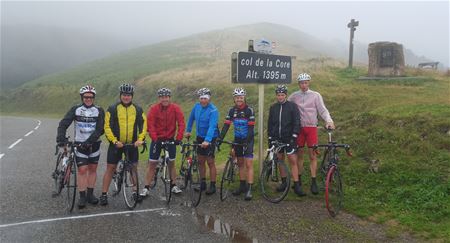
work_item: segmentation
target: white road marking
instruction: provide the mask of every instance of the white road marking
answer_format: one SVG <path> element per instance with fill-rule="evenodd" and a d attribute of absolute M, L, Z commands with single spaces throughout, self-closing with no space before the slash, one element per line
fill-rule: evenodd
<path fill-rule="evenodd" d="M 0 159 L 6 154 L 3 153 L 1 154 L 0 155 Z"/>
<path fill-rule="evenodd" d="M 40 122 L 42 121 L 38 120 L 38 126 L 42 123 Z"/>
<path fill-rule="evenodd" d="M 8 147 L 8 149 L 11 149 L 12 148 L 20 142 L 22 141 L 22 138 L 19 139 Z"/>
<path fill-rule="evenodd" d="M 29 132 L 24 136 L 27 137 L 28 136 L 34 132 L 34 130 L 33 130 Z"/>
<path fill-rule="evenodd" d="M 39 127 L 39 125 L 35 127 L 34 130 L 37 130 Z"/>
<path fill-rule="evenodd" d="M 129 211 L 112 212 L 106 213 L 93 214 L 68 217 L 54 218 L 38 220 L 20 222 L 16 223 L 6 224 L 0 225 L 0 228 L 3 228 L 17 226 L 30 224 L 51 222 L 67 220 L 80 219 L 98 217 L 115 215 L 126 214 L 131 214 L 140 213 L 151 212 L 163 210 L 166 208 L 154 208 L 152 209 L 148 209 Z"/>

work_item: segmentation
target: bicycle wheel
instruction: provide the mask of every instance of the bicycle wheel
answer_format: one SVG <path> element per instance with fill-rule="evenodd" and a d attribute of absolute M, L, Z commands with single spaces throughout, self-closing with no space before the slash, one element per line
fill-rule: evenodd
<path fill-rule="evenodd" d="M 131 210 L 135 208 L 136 204 L 137 204 L 139 187 L 138 178 L 138 174 L 136 170 L 137 169 L 134 169 L 132 164 L 127 164 L 126 168 L 124 168 L 122 182 L 122 189 L 125 202 L 127 208 Z"/>
<path fill-rule="evenodd" d="M 333 165 L 330 168 L 327 175 L 325 191 L 325 195 L 326 207 L 329 213 L 332 217 L 335 217 L 338 213 L 341 208 L 342 204 L 343 196 L 343 192 L 342 183 L 339 171 L 337 167 Z"/>
<path fill-rule="evenodd" d="M 330 153 L 331 153 L 327 148 L 324 152 L 324 153 L 319 169 L 319 178 L 320 183 L 319 186 L 319 190 L 323 192 L 325 191 L 325 187 L 328 169 L 330 162 L 329 164 Z"/>
<path fill-rule="evenodd" d="M 123 177 L 124 175 L 123 169 L 124 161 L 122 161 L 122 160 L 118 162 L 118 166 L 116 167 L 116 171 L 114 171 L 114 173 L 112 177 L 113 181 L 114 189 L 113 196 L 115 196 L 119 194 L 122 188 Z M 121 168 L 118 167 L 120 166 Z"/>
<path fill-rule="evenodd" d="M 283 200 L 287 195 L 289 190 L 290 184 L 290 178 L 289 171 L 286 165 L 283 161 L 274 162 L 271 160 L 265 160 L 263 165 L 263 169 L 260 176 L 260 185 L 263 196 L 265 199 L 273 203 L 277 203 Z M 283 188 L 281 188 L 282 181 L 280 173 L 280 168 L 284 169 L 287 175 L 286 180 L 287 185 Z"/>
<path fill-rule="evenodd" d="M 61 152 L 60 152 L 57 157 L 55 169 L 53 173 L 52 172 L 52 177 L 54 181 L 54 186 L 55 188 L 54 195 L 59 195 L 61 192 L 64 186 L 64 174 L 62 162 L 63 153 Z"/>
<path fill-rule="evenodd" d="M 169 169 L 168 162 L 167 160 L 165 166 L 163 166 L 163 172 L 161 176 L 161 178 L 164 184 L 164 194 L 166 199 L 166 203 L 169 204 L 171 199 L 171 182 Z"/>
<path fill-rule="evenodd" d="M 201 180 L 199 170 L 199 166 L 198 161 L 193 161 L 188 171 L 188 193 L 190 198 L 191 204 L 191 206 L 196 207 L 199 205 L 201 197 L 202 192 L 201 189 Z"/>
<path fill-rule="evenodd" d="M 232 190 L 236 190 L 239 186 L 239 180 L 237 177 L 233 161 L 231 158 L 229 158 L 224 168 L 221 181 L 220 188 L 220 197 L 221 201 L 223 201 L 231 194 Z"/>
<path fill-rule="evenodd" d="M 72 212 L 75 203 L 77 187 L 77 168 L 76 164 L 74 160 L 70 160 L 68 163 L 66 170 L 64 174 L 64 183 L 66 191 L 67 196 L 66 197 L 66 208 L 68 212 Z"/>

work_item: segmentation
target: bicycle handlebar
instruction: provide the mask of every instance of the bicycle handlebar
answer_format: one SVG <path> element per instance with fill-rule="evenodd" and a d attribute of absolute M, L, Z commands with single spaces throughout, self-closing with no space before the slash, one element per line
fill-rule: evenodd
<path fill-rule="evenodd" d="M 124 143 L 122 148 L 127 149 L 136 147 L 134 143 L 126 143 L 125 145 Z M 147 148 L 146 144 L 147 146 L 147 144 L 144 140 L 141 146 L 143 146 L 143 147 L 140 153 L 142 153 L 140 154 L 144 153 Z"/>
<path fill-rule="evenodd" d="M 351 151 L 350 150 L 350 145 L 346 144 L 342 144 L 328 143 L 330 144 L 314 145 L 312 146 L 313 150 L 316 150 L 321 147 L 332 148 L 344 148 L 346 151 L 347 155 L 351 157 L 353 156 Z"/>

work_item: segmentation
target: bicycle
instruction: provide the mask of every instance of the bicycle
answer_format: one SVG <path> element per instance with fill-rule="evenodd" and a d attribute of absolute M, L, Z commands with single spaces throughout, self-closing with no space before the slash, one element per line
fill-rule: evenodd
<path fill-rule="evenodd" d="M 158 164 L 155 170 L 155 174 L 153 184 L 150 185 L 150 188 L 154 188 L 156 186 L 159 172 L 163 172 L 160 176 L 161 179 L 164 185 L 164 194 L 166 199 L 166 203 L 169 204 L 171 199 L 172 193 L 172 189 L 171 185 L 172 183 L 172 179 L 170 178 L 169 161 L 168 145 L 172 145 L 176 143 L 173 141 L 163 141 L 165 142 L 160 142 L 162 149 L 162 153 L 159 160 Z M 174 163 L 176 162 L 171 162 Z"/>
<path fill-rule="evenodd" d="M 52 174 L 52 178 L 54 179 L 55 191 L 54 195 L 56 196 L 61 194 L 62 190 L 66 188 L 66 208 L 69 213 L 73 211 L 75 203 L 77 187 L 77 169 L 76 158 L 75 154 L 77 149 L 80 145 L 70 141 L 65 143 L 63 151 L 59 150 L 60 146 L 56 145 L 56 149 L 55 154 L 57 157 L 55 169 Z"/>
<path fill-rule="evenodd" d="M 133 210 L 139 200 L 139 183 L 137 169 L 129 159 L 129 148 L 135 148 L 135 146 L 132 142 L 131 144 L 124 144 L 123 148 L 125 155 L 125 159 L 121 159 L 118 163 L 113 175 L 113 182 L 115 189 L 113 196 L 117 196 L 122 190 L 125 203 L 128 209 Z M 142 154 L 146 149 L 146 144 L 144 141 L 143 145 Z"/>
<path fill-rule="evenodd" d="M 273 203 L 277 203 L 283 200 L 287 195 L 289 190 L 290 184 L 290 174 L 288 168 L 283 160 L 278 160 L 277 154 L 284 148 L 290 146 L 289 144 L 278 142 L 280 141 L 271 141 L 271 147 L 267 151 L 267 155 L 263 163 L 263 167 L 260 176 L 260 185 L 263 196 L 265 199 Z M 281 177 L 279 174 L 281 168 L 286 174 L 286 186 L 282 191 L 278 190 L 282 182 Z"/>
<path fill-rule="evenodd" d="M 350 145 L 346 144 L 339 144 L 332 140 L 332 129 L 327 129 L 328 137 L 328 144 L 315 145 L 311 147 L 316 151 L 319 148 L 324 147 L 325 149 L 322 161 L 319 169 L 322 176 L 322 183 L 324 187 L 325 193 L 325 199 L 326 207 L 331 217 L 335 217 L 341 209 L 343 200 L 343 189 L 342 180 L 338 165 L 339 159 L 338 152 L 338 148 L 345 148 L 347 155 L 351 157 L 352 153 L 350 151 Z"/>
<path fill-rule="evenodd" d="M 184 187 L 186 190 L 186 195 L 190 197 L 191 206 L 196 207 L 199 205 L 201 197 L 201 180 L 200 173 L 199 162 L 197 158 L 197 148 L 201 144 L 194 143 L 190 143 L 188 138 L 187 142 L 182 144 L 182 148 L 181 152 L 182 156 L 182 163 L 180 169 L 180 174 L 184 183 Z"/>
<path fill-rule="evenodd" d="M 228 197 L 230 192 L 237 189 L 240 185 L 240 180 L 238 176 L 237 176 L 239 169 L 236 156 L 234 156 L 233 147 L 234 146 L 244 146 L 246 145 L 227 141 L 223 141 L 221 142 L 229 145 L 232 146 L 227 161 L 223 170 L 223 174 L 221 179 L 220 190 L 220 197 L 221 201 L 224 201 Z M 219 151 L 220 151 L 219 147 L 217 147 Z"/>

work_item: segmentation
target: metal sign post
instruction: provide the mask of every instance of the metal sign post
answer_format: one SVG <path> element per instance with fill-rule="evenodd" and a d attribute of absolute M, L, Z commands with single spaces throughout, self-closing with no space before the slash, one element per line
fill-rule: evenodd
<path fill-rule="evenodd" d="M 254 43 L 253 40 L 249 40 L 248 45 L 248 52 L 237 52 L 232 53 L 231 64 L 231 77 L 232 83 L 258 83 L 258 135 L 259 143 L 258 156 L 261 173 L 264 156 L 264 88 L 265 84 L 272 84 L 291 83 L 292 77 L 292 67 L 291 56 L 272 55 L 272 42 L 263 39 Z"/>

